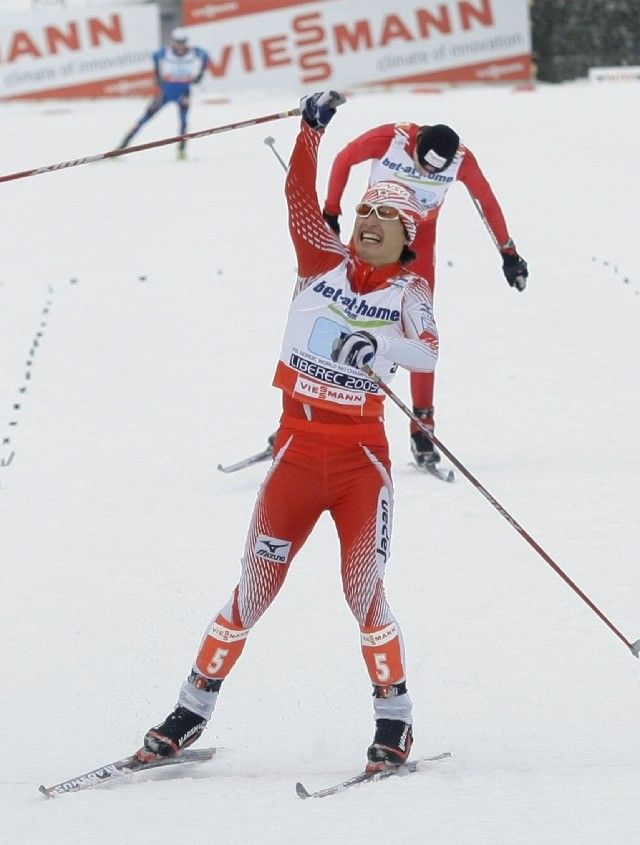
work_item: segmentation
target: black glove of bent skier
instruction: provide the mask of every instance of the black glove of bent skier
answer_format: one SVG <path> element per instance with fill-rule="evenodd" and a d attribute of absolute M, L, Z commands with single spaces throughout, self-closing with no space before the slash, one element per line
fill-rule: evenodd
<path fill-rule="evenodd" d="M 348 365 L 357 368 L 361 368 L 370 363 L 375 356 L 378 346 L 377 342 L 374 336 L 365 331 L 359 331 L 348 335 L 344 335 L 334 341 L 331 357 L 334 362 Z"/>
<path fill-rule="evenodd" d="M 528 266 L 526 261 L 515 252 L 506 251 L 501 253 L 503 260 L 503 273 L 509 285 L 521 292 L 525 290 L 527 282 L 528 272 Z"/>
<path fill-rule="evenodd" d="M 346 102 L 345 97 L 340 93 L 333 90 L 326 92 L 318 92 L 301 98 L 299 106 L 303 118 L 312 129 L 322 129 L 326 127 L 335 114 L 337 107 Z"/>

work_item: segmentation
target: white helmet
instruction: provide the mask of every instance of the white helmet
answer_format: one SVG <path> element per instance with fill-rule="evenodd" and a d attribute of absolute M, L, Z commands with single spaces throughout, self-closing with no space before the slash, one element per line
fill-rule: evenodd
<path fill-rule="evenodd" d="M 187 42 L 188 38 L 187 29 L 179 27 L 172 30 L 171 36 L 171 41 L 176 42 Z"/>

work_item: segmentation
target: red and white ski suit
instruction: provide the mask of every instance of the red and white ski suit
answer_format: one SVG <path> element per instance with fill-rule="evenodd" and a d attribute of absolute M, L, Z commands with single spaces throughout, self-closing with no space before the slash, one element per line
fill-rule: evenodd
<path fill-rule="evenodd" d="M 447 192 L 456 181 L 463 183 L 478 206 L 497 244 L 507 246 L 510 238 L 501 208 L 473 153 L 461 143 L 451 164 L 442 173 L 428 174 L 417 170 L 413 158 L 420 126 L 414 123 L 399 123 L 377 126 L 352 141 L 336 156 L 332 166 L 324 209 L 330 215 L 341 215 L 341 200 L 352 166 L 367 161 L 372 161 L 368 185 L 392 179 L 412 188 L 425 209 L 426 215 L 419 225 L 416 237 L 411 247 L 417 254 L 417 259 L 409 266 L 416 274 L 428 280 L 433 294 L 435 286 L 435 259 L 436 223 Z M 434 373 L 414 372 L 410 375 L 412 400 L 415 408 L 426 409 L 434 407 Z M 413 423 L 412 432 L 419 428 Z"/>
<path fill-rule="evenodd" d="M 374 268 L 349 251 L 325 224 L 316 195 L 317 150 L 321 134 L 303 122 L 294 148 L 286 184 L 290 231 L 298 260 L 298 275 L 273 384 L 283 390 L 283 412 L 275 445 L 274 461 L 260 489 L 247 536 L 240 580 L 226 605 L 220 611 L 204 635 L 194 668 L 207 678 L 224 679 L 240 655 L 249 631 L 277 595 L 293 560 L 323 511 L 329 511 L 336 525 L 341 547 L 341 573 L 345 597 L 361 631 L 362 652 L 373 684 L 386 687 L 405 681 L 405 663 L 401 632 L 385 598 L 383 579 L 391 547 L 393 496 L 388 447 L 383 424 L 383 393 L 361 370 L 331 361 L 331 347 L 338 336 L 364 329 L 377 337 L 379 347 L 371 367 L 387 382 L 398 365 L 432 372 L 437 360 L 438 338 L 432 312 L 431 293 L 427 282 L 398 264 Z"/>

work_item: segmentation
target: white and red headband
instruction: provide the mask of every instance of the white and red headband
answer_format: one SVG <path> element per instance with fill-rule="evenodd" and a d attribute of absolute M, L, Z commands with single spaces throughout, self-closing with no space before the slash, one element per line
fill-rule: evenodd
<path fill-rule="evenodd" d="M 392 181 L 382 181 L 371 186 L 363 196 L 361 202 L 374 206 L 389 206 L 397 209 L 406 232 L 410 244 L 415 238 L 417 225 L 424 215 L 424 211 L 412 189 L 400 183 Z"/>

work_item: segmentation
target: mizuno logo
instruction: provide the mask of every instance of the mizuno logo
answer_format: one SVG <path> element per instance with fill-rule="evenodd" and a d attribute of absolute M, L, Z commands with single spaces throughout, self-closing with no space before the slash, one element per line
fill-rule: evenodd
<path fill-rule="evenodd" d="M 291 546 L 291 542 L 265 535 L 258 535 L 254 547 L 254 553 L 258 556 L 280 564 L 287 563 Z"/>
<path fill-rule="evenodd" d="M 286 543 L 281 543 L 277 544 L 266 540 L 262 540 L 262 542 L 269 550 L 272 554 L 276 552 L 278 548 L 282 548 L 290 544 Z"/>

